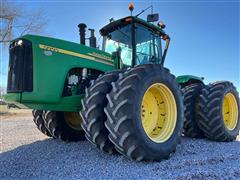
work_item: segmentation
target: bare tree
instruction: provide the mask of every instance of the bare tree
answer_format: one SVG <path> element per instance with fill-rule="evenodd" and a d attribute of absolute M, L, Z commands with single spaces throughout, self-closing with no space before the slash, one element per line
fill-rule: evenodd
<path fill-rule="evenodd" d="M 42 10 L 32 11 L 28 11 L 21 6 L 21 4 L 14 3 L 13 1 L 1 0 L 0 13 L 0 19 L 1 23 L 0 30 L 0 43 L 7 43 L 11 41 L 13 39 L 19 36 L 21 36 L 28 33 L 38 33 L 42 32 L 44 27 L 46 23 L 44 16 L 44 14 Z"/>
<path fill-rule="evenodd" d="M 0 96 L 2 96 L 2 94 L 6 93 L 6 88 L 3 82 L 6 82 L 7 78 L 6 73 L 7 75 L 7 67 L 3 67 L 3 61 L 8 61 L 7 59 L 3 59 L 3 51 L 7 52 L 6 46 L 4 45 L 8 45 L 10 41 L 16 38 L 25 34 L 30 33 L 38 34 L 42 32 L 43 32 L 44 28 L 46 24 L 46 18 L 44 17 L 44 13 L 41 9 L 35 10 L 29 10 L 24 7 L 20 2 L 16 3 L 18 2 L 11 0 L 0 0 L 0 56 L 1 54 L 0 61 Z"/>

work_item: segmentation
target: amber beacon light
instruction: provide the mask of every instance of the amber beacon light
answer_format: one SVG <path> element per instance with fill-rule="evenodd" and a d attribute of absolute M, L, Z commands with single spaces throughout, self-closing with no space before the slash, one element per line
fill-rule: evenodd
<path fill-rule="evenodd" d="M 134 10 L 134 6 L 133 3 L 130 3 L 129 5 L 129 9 L 131 12 L 131 17 L 132 15 L 132 11 Z"/>

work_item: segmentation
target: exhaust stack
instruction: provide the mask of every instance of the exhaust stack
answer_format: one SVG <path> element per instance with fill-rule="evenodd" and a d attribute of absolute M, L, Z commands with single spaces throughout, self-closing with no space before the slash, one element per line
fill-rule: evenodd
<path fill-rule="evenodd" d="M 85 40 L 86 40 L 85 36 L 86 36 L 85 32 L 86 34 L 86 26 L 87 28 L 86 24 L 82 23 L 81 22 L 78 26 L 79 30 L 80 40 L 80 44 L 86 45 L 84 44 L 86 44 Z"/>

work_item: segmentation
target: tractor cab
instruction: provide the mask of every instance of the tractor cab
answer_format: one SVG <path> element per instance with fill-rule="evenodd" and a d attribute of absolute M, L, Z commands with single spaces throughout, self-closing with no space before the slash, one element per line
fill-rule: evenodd
<path fill-rule="evenodd" d="M 118 58 L 119 68 L 126 68 L 141 64 L 162 64 L 164 60 L 164 56 L 162 50 L 161 39 L 165 36 L 167 36 L 161 27 L 156 26 L 153 24 L 134 16 L 129 16 L 112 22 L 101 29 L 100 32 L 103 37 L 103 50 L 111 54 L 115 54 Z"/>

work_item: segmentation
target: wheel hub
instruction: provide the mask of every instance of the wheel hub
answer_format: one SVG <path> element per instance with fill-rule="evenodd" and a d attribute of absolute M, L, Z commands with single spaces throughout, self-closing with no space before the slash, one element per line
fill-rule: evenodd
<path fill-rule="evenodd" d="M 67 124 L 72 128 L 77 130 L 81 130 L 82 129 L 81 126 L 81 122 L 82 120 L 79 114 L 75 112 L 64 112 L 64 117 Z"/>
<path fill-rule="evenodd" d="M 238 119 L 238 107 L 237 102 L 235 96 L 231 93 L 227 93 L 224 98 L 222 108 L 222 115 L 224 120 L 225 126 L 228 128 L 226 129 L 232 130 L 236 127 Z"/>
<path fill-rule="evenodd" d="M 175 125 L 176 127 L 177 115 L 177 109 L 175 100 L 174 96 L 169 88 L 165 85 L 161 83 L 155 83 L 148 88 L 143 97 L 141 109 L 141 113 L 142 123 L 144 130 L 148 137 L 153 141 L 159 143 L 164 142 L 170 138 L 174 131 Z"/>

